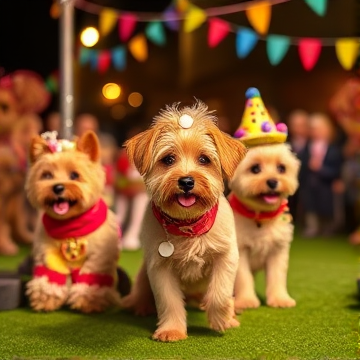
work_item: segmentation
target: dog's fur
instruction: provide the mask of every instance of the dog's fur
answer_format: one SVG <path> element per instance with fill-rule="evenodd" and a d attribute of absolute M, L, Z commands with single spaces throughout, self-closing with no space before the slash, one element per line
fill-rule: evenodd
<path fill-rule="evenodd" d="M 235 307 L 237 312 L 247 308 L 256 308 L 261 304 L 255 292 L 253 274 L 260 270 L 266 270 L 266 289 L 267 305 L 274 307 L 292 307 L 297 303 L 289 295 L 287 289 L 287 276 L 290 245 L 293 238 L 293 225 L 288 215 L 282 215 L 256 223 L 254 219 L 246 217 L 234 211 L 238 245 L 241 256 L 235 286 Z M 295 193 L 298 186 L 298 174 L 300 163 L 287 144 L 258 145 L 249 149 L 245 158 L 238 166 L 233 177 L 229 183 L 229 187 L 232 191 L 229 196 L 234 196 L 242 202 L 248 209 L 258 212 L 271 212 L 279 208 L 280 204 L 289 196 Z M 276 191 L 277 196 L 271 204 L 264 200 L 263 195 Z M 268 180 L 278 181 L 275 189 L 271 189 L 267 183 Z"/>
<path fill-rule="evenodd" d="M 142 243 L 145 257 L 144 262 L 130 295 L 123 299 L 123 306 L 143 315 L 152 311 L 154 298 L 159 321 L 157 329 L 153 335 L 153 339 L 161 341 L 175 341 L 187 338 L 185 296 L 200 299 L 202 309 L 206 311 L 211 329 L 219 331 L 240 325 L 234 316 L 233 289 L 238 259 L 234 221 L 231 209 L 223 194 L 224 188 L 223 178 L 231 178 L 236 167 L 245 154 L 246 149 L 240 142 L 221 132 L 217 126 L 215 116 L 211 114 L 203 103 L 198 102 L 193 106 L 180 109 L 178 104 L 168 107 L 158 115 L 150 129 L 135 136 L 125 143 L 130 158 L 143 176 L 151 201 L 164 213 L 174 219 L 197 219 L 218 203 L 219 207 L 213 226 L 207 233 L 194 237 L 186 237 L 167 234 L 154 216 L 150 203 L 145 214 L 140 238 Z M 195 184 L 191 193 L 196 196 L 196 203 L 189 207 L 180 206 L 178 199 L 185 192 L 179 188 L 178 179 L 188 176 L 194 177 Z M 174 253 L 168 258 L 161 257 L 158 252 L 159 244 L 169 239 L 175 247 Z M 177 123 L 182 114 L 190 115 L 195 121 L 190 129 L 184 129 Z M 174 156 L 174 164 L 166 165 L 163 160 L 169 156 Z M 202 164 L 200 159 L 203 155 L 210 161 Z"/>
<path fill-rule="evenodd" d="M 78 138 L 75 151 L 51 152 L 46 141 L 38 135 L 32 142 L 30 154 L 31 165 L 26 182 L 26 191 L 31 204 L 53 218 L 60 220 L 70 219 L 79 216 L 96 204 L 101 197 L 105 182 L 105 174 L 100 162 L 100 149 L 97 137 L 94 132 L 90 131 Z M 36 276 L 27 284 L 27 291 L 32 309 L 39 311 L 52 311 L 67 303 L 72 308 L 86 313 L 102 311 L 110 305 L 119 304 L 120 299 L 116 289 L 116 282 L 111 286 L 90 285 L 85 282 L 71 283 L 69 275 L 66 285 L 60 285 L 49 280 L 48 276 Z M 85 274 L 107 275 L 115 278 L 117 261 L 119 256 L 118 244 L 119 236 L 115 215 L 108 209 L 105 222 L 94 231 L 84 237 L 87 242 L 85 257 L 76 265 L 80 267 L 80 275 Z M 33 250 L 35 266 L 49 266 L 47 260 L 52 253 L 61 256 L 59 247 L 62 241 L 52 238 L 40 223 Z M 72 202 L 67 214 L 61 215 L 54 212 L 52 205 L 61 198 Z M 58 184 L 62 184 L 65 189 L 62 194 L 56 194 L 53 186 Z M 70 271 L 75 264 L 63 260 L 64 267 Z M 74 172 L 79 176 L 73 176 Z"/>

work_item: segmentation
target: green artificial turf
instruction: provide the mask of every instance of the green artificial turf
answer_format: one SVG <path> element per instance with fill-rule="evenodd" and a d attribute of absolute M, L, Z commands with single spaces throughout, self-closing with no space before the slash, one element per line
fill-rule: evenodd
<path fill-rule="evenodd" d="M 290 309 L 272 309 L 263 305 L 260 309 L 246 311 L 240 316 L 241 324 L 239 328 L 229 330 L 224 334 L 219 334 L 208 329 L 205 314 L 191 309 L 188 313 L 188 339 L 177 343 L 161 343 L 152 341 L 150 337 L 156 326 L 156 317 L 139 318 L 125 312 L 113 310 L 102 314 L 84 315 L 65 309 L 50 313 L 35 313 L 28 308 L 0 312 L 0 359 L 129 359 L 277 359 L 342 359 L 360 359 L 358 325 L 360 301 L 357 297 L 356 279 L 358 270 L 358 255 L 357 250 L 348 245 L 345 239 L 329 239 L 305 240 L 296 238 L 291 249 L 289 276 L 289 292 L 297 301 L 297 307 Z M 120 262 L 133 278 L 141 262 L 141 252 L 123 252 Z M 26 254 L 25 248 L 18 257 L 8 258 L 0 257 L 0 270 L 16 269 L 19 262 Z M 264 275 L 259 275 L 256 281 L 259 296 L 264 297 Z"/>

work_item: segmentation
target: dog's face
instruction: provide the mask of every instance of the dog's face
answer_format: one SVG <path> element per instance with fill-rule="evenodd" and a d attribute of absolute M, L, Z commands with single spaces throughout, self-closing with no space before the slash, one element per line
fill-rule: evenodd
<path fill-rule="evenodd" d="M 198 103 L 194 106 L 179 110 L 177 106 L 169 107 L 158 116 L 150 129 L 135 136 L 125 143 L 126 148 L 129 156 L 144 179 L 148 191 L 153 201 L 163 212 L 176 219 L 193 219 L 200 216 L 216 204 L 224 190 L 223 177 L 231 178 L 237 165 L 245 155 L 246 149 L 240 142 L 221 132 L 216 124 L 216 118 L 207 111 L 207 107 L 203 103 Z M 186 123 L 188 120 L 192 124 L 188 127 Z M 183 119 L 185 125 L 181 125 Z"/>
<path fill-rule="evenodd" d="M 298 173 L 300 166 L 300 162 L 292 152 L 287 144 L 275 144 L 273 145 L 256 146 L 249 149 L 247 155 L 237 168 L 234 175 L 229 184 L 230 188 L 239 199 L 250 208 L 261 211 L 272 211 L 279 207 L 283 199 L 294 194 L 298 186 Z"/>
<path fill-rule="evenodd" d="M 47 142 L 39 136 L 35 137 L 32 142 L 30 152 L 30 159 L 32 164 L 28 174 L 25 187 L 29 200 L 33 206 L 44 210 L 49 216 L 59 219 L 65 219 L 80 215 L 94 205 L 100 199 L 105 183 L 105 176 L 103 168 L 100 162 L 100 150 L 98 140 L 94 132 L 89 131 L 77 140 L 76 145 L 76 150 L 71 150 L 59 152 L 52 152 Z"/>

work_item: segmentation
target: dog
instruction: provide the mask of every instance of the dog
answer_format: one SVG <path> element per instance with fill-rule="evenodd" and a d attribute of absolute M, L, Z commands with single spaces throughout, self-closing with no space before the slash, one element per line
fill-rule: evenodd
<path fill-rule="evenodd" d="M 264 269 L 266 273 L 266 291 L 267 305 L 273 307 L 292 307 L 296 305 L 295 300 L 290 297 L 287 290 L 287 275 L 290 245 L 293 239 L 293 226 L 287 206 L 287 198 L 296 192 L 298 185 L 298 174 L 300 162 L 286 143 L 250 147 L 245 158 L 238 166 L 229 184 L 230 189 L 229 200 L 234 212 L 238 245 L 241 256 L 235 283 L 235 308 L 238 313 L 247 308 L 256 308 L 260 306 L 260 302 L 255 292 L 253 274 Z"/>
<path fill-rule="evenodd" d="M 34 263 L 33 278 L 27 285 L 27 293 L 32 308 L 37 311 L 52 311 L 66 304 L 71 308 L 86 313 L 105 311 L 107 307 L 120 304 L 120 296 L 116 289 L 116 268 L 119 257 L 119 231 L 115 215 L 107 207 L 101 196 L 105 183 L 105 173 L 100 161 L 100 148 L 98 138 L 94 132 L 88 131 L 75 141 L 57 140 L 55 132 L 43 134 L 34 138 L 30 148 L 30 160 L 31 164 L 26 181 L 25 188 L 30 203 L 43 212 L 33 249 Z"/>
<path fill-rule="evenodd" d="M 224 194 L 224 178 L 230 179 L 237 165 L 245 155 L 246 149 L 242 144 L 219 130 L 215 116 L 204 103 L 197 101 L 193 106 L 181 108 L 178 103 L 167 107 L 156 116 L 150 129 L 135 136 L 125 143 L 129 158 L 133 162 L 143 178 L 151 200 L 146 211 L 140 236 L 144 253 L 144 261 L 130 295 L 123 299 L 122 307 L 131 309 L 141 316 L 152 312 L 154 300 L 158 317 L 158 327 L 152 338 L 159 341 L 176 341 L 187 338 L 186 314 L 184 297 L 201 300 L 201 309 L 206 310 L 210 328 L 220 331 L 240 325 L 235 316 L 233 301 L 233 289 L 239 255 L 237 247 L 233 214 Z"/>

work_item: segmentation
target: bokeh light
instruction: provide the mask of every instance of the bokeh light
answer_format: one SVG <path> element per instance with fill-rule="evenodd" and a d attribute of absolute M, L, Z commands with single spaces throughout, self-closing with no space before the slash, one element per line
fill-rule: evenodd
<path fill-rule="evenodd" d="M 120 120 L 124 118 L 126 116 L 127 112 L 126 108 L 124 105 L 120 104 L 115 104 L 117 105 L 112 106 L 110 110 L 111 116 L 112 118 L 116 120 Z"/>
<path fill-rule="evenodd" d="M 97 29 L 93 27 L 86 27 L 82 32 L 80 36 L 80 39 L 83 45 L 87 47 L 91 47 L 95 45 L 98 42 L 99 38 L 99 33 Z"/>
<path fill-rule="evenodd" d="M 108 83 L 104 85 L 102 89 L 103 96 L 107 99 L 111 100 L 116 99 L 120 96 L 121 90 L 120 86 L 115 83 Z"/>
<path fill-rule="evenodd" d="M 138 107 L 142 104 L 143 100 L 143 96 L 139 93 L 138 92 L 134 92 L 129 95 L 128 100 L 129 104 L 133 107 Z"/>

